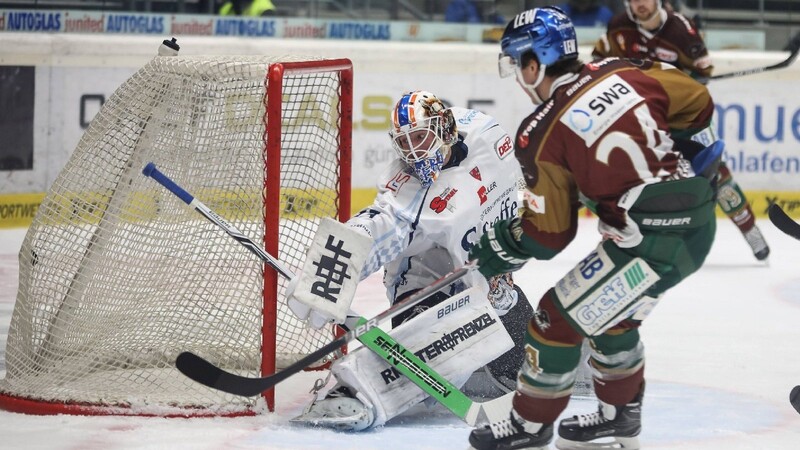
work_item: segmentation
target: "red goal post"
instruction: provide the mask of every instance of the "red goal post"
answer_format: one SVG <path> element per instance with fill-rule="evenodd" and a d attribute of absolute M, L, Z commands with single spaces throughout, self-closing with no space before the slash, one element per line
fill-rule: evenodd
<path fill-rule="evenodd" d="M 5 379 L 0 380 L 0 409 L 33 414 L 148 415 L 169 417 L 253 415 L 262 401 L 273 411 L 274 391 L 265 392 L 262 399 L 241 398 L 209 389 L 184 377 L 173 366 L 179 352 L 192 351 L 232 372 L 251 377 L 272 373 L 331 341 L 331 331 L 306 328 L 285 307 L 282 293 L 287 281 L 193 211 L 141 175 L 141 168 L 150 160 L 255 241 L 261 235 L 266 250 L 297 271 L 302 266 L 306 249 L 322 217 L 350 218 L 353 65 L 346 59 L 319 60 L 300 57 L 216 56 L 158 56 L 121 85 L 99 111 L 43 201 L 20 249 L 20 284 L 7 342 Z"/>

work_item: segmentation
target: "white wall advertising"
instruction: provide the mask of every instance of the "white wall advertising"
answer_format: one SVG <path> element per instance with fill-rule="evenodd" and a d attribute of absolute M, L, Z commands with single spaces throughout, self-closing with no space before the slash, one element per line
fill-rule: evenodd
<path fill-rule="evenodd" d="M 243 38 L 190 37 L 178 39 L 183 45 L 182 53 L 193 54 L 315 54 L 325 57 L 350 57 L 355 67 L 354 97 L 353 174 L 354 187 L 372 188 L 379 169 L 392 155 L 386 135 L 390 110 L 399 95 L 407 90 L 422 89 L 433 91 L 452 104 L 473 107 L 494 115 L 509 133 L 515 133 L 518 122 L 532 110 L 532 105 L 512 79 L 499 79 L 496 73 L 496 46 L 484 44 L 422 44 L 387 42 L 377 43 L 349 43 L 347 48 L 324 41 L 304 40 L 257 42 Z M 25 35 L 14 33 L 18 41 L 13 45 L 0 45 L 0 63 L 7 65 L 36 65 L 34 170 L 0 172 L 0 193 L 45 192 L 76 145 L 86 125 L 104 99 L 155 53 L 160 38 L 132 36 Z M 727 144 L 727 157 L 740 182 L 749 190 L 800 191 L 798 160 L 800 144 L 800 97 L 794 94 L 800 74 L 800 65 L 752 77 L 713 82 L 710 87 L 718 105 L 720 134 Z M 757 65 L 766 65 L 781 59 L 783 54 L 760 54 L 761 60 L 731 52 L 723 52 L 715 56 L 720 72 Z M 0 37 L 7 42 L 7 34 Z"/>

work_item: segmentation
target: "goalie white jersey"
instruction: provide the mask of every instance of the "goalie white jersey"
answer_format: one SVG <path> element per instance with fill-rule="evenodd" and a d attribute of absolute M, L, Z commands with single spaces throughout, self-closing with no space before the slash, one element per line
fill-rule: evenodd
<path fill-rule="evenodd" d="M 362 280 L 384 266 L 384 282 L 391 303 L 407 292 L 423 288 L 453 269 L 462 266 L 467 261 L 469 248 L 497 221 L 515 217 L 518 209 L 518 180 L 521 176 L 521 170 L 514 154 L 512 139 L 493 118 L 475 110 L 451 108 L 456 120 L 459 139 L 452 147 L 450 158 L 434 183 L 425 189 L 412 172 L 400 159 L 393 161 L 378 180 L 378 194 L 373 204 L 348 221 L 348 225 L 364 231 L 373 238 L 374 243 L 361 274 Z M 475 270 L 458 285 L 453 285 L 447 294 L 452 295 L 468 286 L 478 286 L 488 294 L 488 282 Z"/>

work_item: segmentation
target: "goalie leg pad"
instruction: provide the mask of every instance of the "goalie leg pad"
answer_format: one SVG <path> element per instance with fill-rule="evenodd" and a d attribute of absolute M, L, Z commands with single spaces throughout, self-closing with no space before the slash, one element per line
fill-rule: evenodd
<path fill-rule="evenodd" d="M 388 333 L 442 376 L 457 386 L 462 386 L 473 372 L 512 348 L 513 343 L 483 291 L 478 288 L 471 288 L 427 310 Z M 372 404 L 374 419 L 372 426 L 379 426 L 424 400 L 428 395 L 387 362 L 365 347 L 360 347 L 334 363 L 331 370 L 339 383 L 348 387 L 366 404 Z"/>

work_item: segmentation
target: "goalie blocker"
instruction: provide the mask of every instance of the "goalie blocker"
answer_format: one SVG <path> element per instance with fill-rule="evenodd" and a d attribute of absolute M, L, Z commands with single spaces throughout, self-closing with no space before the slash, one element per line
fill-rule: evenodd
<path fill-rule="evenodd" d="M 330 218 L 323 218 L 309 247 L 302 272 L 287 286 L 286 295 L 288 306 L 297 317 L 310 323 L 317 330 L 329 322 L 344 323 L 360 279 L 361 271 L 372 245 L 372 238 Z"/>
<path fill-rule="evenodd" d="M 462 386 L 475 371 L 491 362 L 513 347 L 514 343 L 482 289 L 470 288 L 444 301 L 396 327 L 389 334 L 433 369 L 457 386 Z M 345 388 L 348 395 L 329 396 L 323 399 L 314 399 L 303 415 L 292 420 L 297 423 L 356 431 L 372 426 L 379 426 L 426 399 L 427 394 L 374 353 L 363 347 L 359 347 L 334 363 L 331 369 L 339 383 L 330 392 Z"/>

